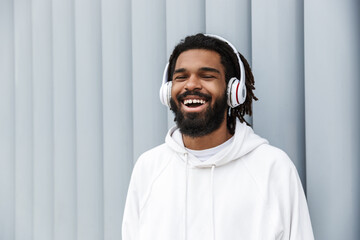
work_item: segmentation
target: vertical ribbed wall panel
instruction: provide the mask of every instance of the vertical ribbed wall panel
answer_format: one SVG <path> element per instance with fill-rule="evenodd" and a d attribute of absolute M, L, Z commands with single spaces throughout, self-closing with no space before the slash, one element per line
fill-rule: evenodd
<path fill-rule="evenodd" d="M 234 0 L 225 2 L 220 0 L 206 0 L 206 32 L 216 34 L 221 36 L 225 38 L 231 42 L 237 49 L 248 61 L 251 65 L 251 0 L 242 1 L 238 1 Z"/>
<path fill-rule="evenodd" d="M 31 1 L 22 1 L 18 0 L 14 2 L 14 29 L 15 51 L 15 142 L 15 146 L 16 150 L 15 157 L 15 234 L 15 240 L 33 240 L 33 116 L 32 61 L 32 40 L 31 5 Z"/>
<path fill-rule="evenodd" d="M 11 0 L 0 1 L 0 86 L 0 239 L 14 240 L 15 233 L 14 229 L 15 203 L 15 125 L 15 100 L 14 77 L 14 28 L 13 15 L 14 11 L 13 4 Z"/>
<path fill-rule="evenodd" d="M 103 76 L 103 123 L 104 131 L 103 135 L 104 139 L 104 240 L 121 239 L 121 229 L 122 219 L 128 185 L 133 165 L 133 134 L 132 103 L 132 74 L 131 29 L 131 1 L 104 0 L 102 3 L 102 46 L 103 52 L 102 56 Z"/>
<path fill-rule="evenodd" d="M 359 129 L 360 115 L 360 80 L 360 70 L 359 66 L 360 60 L 360 17 L 359 13 L 360 7 L 360 2 L 352 0 L 327 2 L 326 11 L 322 2 L 305 0 L 305 57 L 306 101 L 306 125 L 308 198 L 316 240 L 335 240 L 340 239 L 355 240 L 360 239 L 360 190 L 359 186 L 360 178 L 360 133 Z"/>
<path fill-rule="evenodd" d="M 167 62 L 172 52 L 174 47 L 180 42 L 180 40 L 185 38 L 186 36 L 195 34 L 200 32 L 205 33 L 205 0 L 196 1 L 188 0 L 181 1 L 173 0 L 167 0 L 166 3 L 166 60 Z M 174 114 L 168 109 L 168 128 L 169 128 L 175 125 L 174 118 Z M 160 79 L 158 85 L 160 89 L 162 79 Z M 164 64 L 163 69 L 166 68 Z M 163 105 L 164 109 L 167 108 Z"/>
<path fill-rule="evenodd" d="M 277 4 L 270 2 L 255 0 L 252 3 L 252 63 L 256 84 L 256 95 L 259 99 L 254 105 L 254 114 L 253 118 L 254 128 L 256 132 L 270 141 L 270 143 L 284 150 L 290 157 L 296 166 L 305 187 L 305 130 L 304 87 L 303 18 L 303 5 L 302 1 L 288 1 Z"/>
<path fill-rule="evenodd" d="M 101 5 L 99 0 L 75 0 L 75 22 L 76 64 L 76 113 L 77 163 L 77 207 L 78 219 L 77 232 L 78 240 L 99 240 L 103 239 L 103 162 L 102 104 L 102 84 L 101 21 Z"/>
<path fill-rule="evenodd" d="M 133 73 L 133 124 L 134 130 L 133 134 L 134 138 L 134 161 L 138 158 L 141 153 L 159 144 L 163 143 L 167 130 L 167 119 L 166 108 L 161 105 L 159 98 L 159 89 L 161 84 L 163 69 L 166 62 L 166 13 L 165 0 L 156 0 L 152 1 L 144 0 L 132 0 L 132 58 L 133 65 L 132 69 Z"/>
<path fill-rule="evenodd" d="M 34 217 L 33 218 L 33 238 L 37 240 L 51 240 L 53 235 L 53 113 L 53 104 L 52 60 L 52 32 L 51 9 L 51 2 L 47 0 L 32 0 L 32 26 L 33 72 L 33 143 L 34 150 L 33 173 L 33 197 L 34 201 L 33 210 Z"/>
<path fill-rule="evenodd" d="M 201 32 L 205 32 L 205 0 L 196 1 L 186 0 L 182 1 L 170 0 L 166 0 L 166 44 L 167 48 L 166 55 L 166 59 L 167 61 L 175 45 L 179 43 L 181 39 L 185 38 L 188 34 L 189 35 L 195 34 Z"/>
<path fill-rule="evenodd" d="M 206 32 L 222 36 L 232 43 L 236 48 L 247 60 L 250 65 L 252 61 L 251 48 L 251 0 L 242 1 L 238 1 L 234 0 L 225 2 L 220 0 L 206 0 Z M 246 119 L 251 125 L 252 121 L 252 117 L 246 116 Z"/>
<path fill-rule="evenodd" d="M 256 133 L 269 139 L 271 143 L 285 150 L 296 164 L 302 180 L 307 180 L 307 191 L 315 238 L 321 240 L 345 239 L 354 240 L 360 238 L 360 187 L 360 133 L 359 129 L 360 49 L 360 2 L 353 0 L 338 2 L 332 1 L 325 5 L 315 1 L 280 1 L 269 3 L 257 0 L 236 1 L 202 0 L 196 1 L 154 0 L 50 0 L 2 0 L 0 4 L 0 240 L 102 240 L 121 239 L 121 224 L 126 193 L 133 163 L 141 153 L 163 142 L 168 127 L 173 125 L 173 114 L 160 104 L 159 91 L 164 67 L 174 46 L 187 35 L 205 31 L 221 35 L 230 40 L 252 64 L 256 83 L 256 94 L 260 100 L 255 104 L 253 122 Z M 305 149 L 306 153 L 306 176 L 305 171 Z"/>
<path fill-rule="evenodd" d="M 54 240 L 77 240 L 77 199 L 76 160 L 76 131 L 75 70 L 75 43 L 74 0 L 52 0 L 53 44 L 53 88 L 54 144 Z"/>

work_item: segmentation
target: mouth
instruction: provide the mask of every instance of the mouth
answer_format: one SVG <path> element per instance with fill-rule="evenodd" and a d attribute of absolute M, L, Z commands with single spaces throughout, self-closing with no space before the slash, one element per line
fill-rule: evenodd
<path fill-rule="evenodd" d="M 179 95 L 177 98 L 178 102 L 181 104 L 183 111 L 195 113 L 196 112 L 200 112 L 207 108 L 207 107 L 210 103 L 211 99 L 211 96 L 207 94 L 199 92 L 192 91 L 188 91 Z"/>
<path fill-rule="evenodd" d="M 181 101 L 183 108 L 184 111 L 189 112 L 199 112 L 203 111 L 206 107 L 208 103 L 209 102 L 205 99 L 197 97 L 190 96 Z"/>
<path fill-rule="evenodd" d="M 206 102 L 206 100 L 202 99 L 193 99 L 189 98 L 191 99 L 186 99 L 181 102 L 186 106 L 191 108 L 200 106 L 205 104 Z"/>

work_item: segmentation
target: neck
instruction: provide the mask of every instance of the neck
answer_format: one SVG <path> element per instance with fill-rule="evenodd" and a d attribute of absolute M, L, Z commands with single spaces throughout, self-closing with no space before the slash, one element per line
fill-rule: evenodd
<path fill-rule="evenodd" d="M 219 128 L 211 133 L 204 136 L 198 137 L 191 137 L 186 135 L 182 135 L 184 144 L 187 148 L 194 150 L 202 150 L 212 148 L 217 146 L 225 142 L 232 137 L 227 128 L 226 119 L 226 117 L 223 122 Z"/>

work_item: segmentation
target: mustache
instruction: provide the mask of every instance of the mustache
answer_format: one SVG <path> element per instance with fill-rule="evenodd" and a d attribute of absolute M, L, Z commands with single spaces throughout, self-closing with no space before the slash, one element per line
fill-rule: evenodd
<path fill-rule="evenodd" d="M 180 101 L 181 101 L 186 97 L 190 95 L 194 96 L 198 96 L 205 99 L 207 101 L 209 101 L 211 99 L 211 95 L 210 95 L 196 91 L 187 91 L 177 96 L 177 100 Z"/>

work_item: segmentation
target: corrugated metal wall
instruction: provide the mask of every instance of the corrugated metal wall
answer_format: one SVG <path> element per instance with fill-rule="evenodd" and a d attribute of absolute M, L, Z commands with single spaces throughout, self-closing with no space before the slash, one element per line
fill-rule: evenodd
<path fill-rule="evenodd" d="M 121 239 L 121 222 L 127 187 L 133 164 L 142 152 L 163 142 L 168 128 L 174 124 L 172 114 L 159 102 L 158 93 L 165 63 L 175 44 L 186 35 L 202 32 L 219 34 L 231 41 L 251 63 L 256 81 L 256 94 L 260 100 L 254 104 L 254 115 L 251 120 L 257 133 L 269 139 L 272 144 L 285 150 L 295 163 L 306 189 L 316 239 L 323 240 L 347 239 L 356 240 L 360 238 L 360 147 L 360 94 L 360 2 L 355 0 L 335 1 L 283 1 L 157 0 L 153 1 L 143 0 L 1 0 L 0 5 L 0 240 L 100 240 Z"/>

